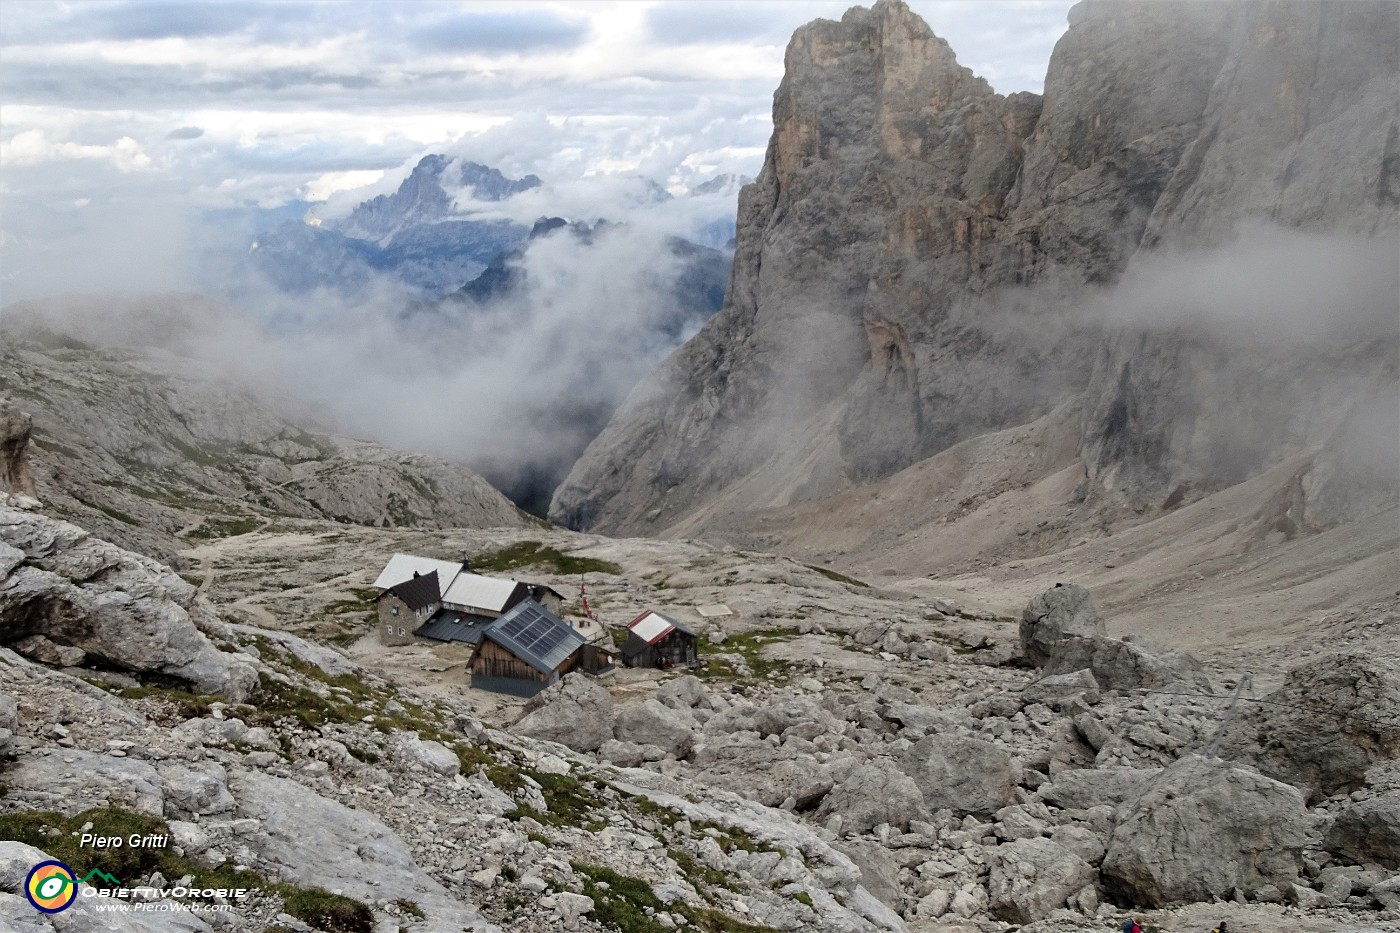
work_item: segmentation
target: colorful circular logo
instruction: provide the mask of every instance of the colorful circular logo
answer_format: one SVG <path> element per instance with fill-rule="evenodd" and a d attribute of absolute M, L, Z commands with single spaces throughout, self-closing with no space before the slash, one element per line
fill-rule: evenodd
<path fill-rule="evenodd" d="M 30 903 L 38 910 L 47 913 L 57 913 L 71 906 L 77 895 L 77 886 L 74 874 L 68 866 L 58 861 L 45 861 L 35 866 L 26 878 L 25 892 Z"/>

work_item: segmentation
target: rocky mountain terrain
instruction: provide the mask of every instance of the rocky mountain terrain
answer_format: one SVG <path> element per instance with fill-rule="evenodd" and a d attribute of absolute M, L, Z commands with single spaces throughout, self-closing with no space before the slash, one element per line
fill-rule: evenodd
<path fill-rule="evenodd" d="M 526 518 L 476 474 L 438 460 L 306 429 L 270 383 L 262 401 L 217 378 L 195 349 L 213 340 L 242 347 L 239 318 L 193 297 L 6 308 L 0 365 L 0 928 L 32 931 L 441 933 L 1081 933 L 1118 929 L 1133 914 L 1158 933 L 1200 933 L 1227 919 L 1232 933 L 1366 933 L 1400 929 L 1400 537 L 1396 521 L 1394 336 L 1377 331 L 1376 249 L 1394 227 L 1395 20 L 1376 4 L 1080 4 L 1052 64 L 1045 95 L 996 96 L 900 3 L 886 0 L 795 36 L 764 173 L 744 193 L 728 307 L 632 396 L 554 501 L 570 522 L 651 538 L 571 531 Z M 652 608 L 699 633 L 695 671 L 615 670 L 598 679 L 572 674 L 530 701 L 472 689 L 463 646 L 380 644 L 371 582 L 396 551 L 459 561 L 577 593 L 614 629 Z M 138 888 L 127 911 L 86 895 L 61 914 L 39 915 L 23 893 L 31 867 L 52 857 L 96 885 Z M 1222 328 L 1181 314 L 1221 289 L 1249 311 Z M 169 848 L 83 846 L 83 834 L 169 838 Z M 1233 238 L 1247 217 L 1271 221 L 1257 248 Z M 244 896 L 171 894 L 168 889 L 248 889 Z M 1282 285 L 1250 299 L 1271 269 Z"/>
<path fill-rule="evenodd" d="M 45 855 L 140 886 L 249 886 L 226 914 L 121 913 L 122 929 L 639 931 L 643 932 L 1103 930 L 1134 908 L 1159 930 L 1190 931 L 1226 916 L 1238 930 L 1380 930 L 1400 918 L 1397 639 L 1400 605 L 1393 598 L 1292 652 L 1294 667 L 1277 688 L 1238 683 L 1226 653 L 1199 660 L 1139 638 L 1113 638 L 1087 590 L 1052 586 L 1012 618 L 980 603 L 871 585 L 785 558 L 701 545 L 534 530 L 533 538 L 590 566 L 590 601 L 606 621 L 658 606 L 704 633 L 701 675 L 624 670 L 603 681 L 571 675 L 529 704 L 470 689 L 453 648 L 381 648 L 361 594 L 391 550 L 490 556 L 522 545 L 522 531 L 382 529 L 306 518 L 201 543 L 185 555 L 203 577 L 191 580 L 47 515 L 39 502 L 16 493 L 0 511 L 0 681 L 5 793 L 0 802 L 0 878 L 9 893 Z M 74 845 L 78 831 L 169 833 L 172 849 L 95 852 Z M 6 920 L 47 930 L 20 894 L 0 893 Z M 564 590 L 574 578 L 544 558 L 527 572 Z M 58 924 L 110 922 L 85 898 Z M 344 649 L 304 640 L 334 617 Z"/>
<path fill-rule="evenodd" d="M 177 354 L 97 346 L 49 331 L 32 319 L 27 326 L 23 308 L 7 309 L 0 358 L 0 391 L 37 416 L 30 462 L 51 511 L 122 545 L 171 561 L 193 541 L 264 527 L 291 516 L 388 526 L 459 527 L 521 526 L 527 521 L 507 499 L 476 474 L 443 461 L 292 425 L 245 390 L 210 380 L 195 359 Z M 190 303 L 151 301 L 148 322 L 174 347 Z M 203 339 L 203 323 L 190 328 Z"/>
<path fill-rule="evenodd" d="M 907 571 L 1036 557 L 1189 507 L 1253 480 L 1244 514 L 1290 539 L 1381 515 L 1392 532 L 1396 505 L 1397 267 L 1397 21 L 1385 3 L 1079 3 L 1051 60 L 1043 94 L 998 95 L 898 0 L 803 26 L 791 40 L 763 173 L 742 192 L 734 273 L 723 312 L 635 390 L 556 494 L 550 516 L 571 528 L 712 538 Z M 937 539 L 970 543 L 969 551 L 936 546 Z"/>

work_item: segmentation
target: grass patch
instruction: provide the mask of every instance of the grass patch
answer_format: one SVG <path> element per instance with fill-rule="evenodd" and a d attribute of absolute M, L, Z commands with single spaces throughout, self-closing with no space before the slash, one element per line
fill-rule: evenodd
<path fill-rule="evenodd" d="M 728 636 L 723 644 L 717 645 L 701 639 L 698 646 L 700 657 L 704 664 L 696 675 L 706 680 L 750 682 L 784 682 L 797 672 L 788 662 L 770 660 L 762 656 L 762 649 L 769 644 L 789 640 L 798 636 L 797 629 L 790 627 L 777 627 Z M 736 655 L 741 664 L 736 664 L 733 659 Z"/>
<path fill-rule="evenodd" d="M 610 926 L 623 933 L 663 933 L 669 929 L 663 926 L 647 912 L 667 911 L 682 917 L 705 933 L 779 933 L 774 928 L 752 924 L 734 919 L 716 909 L 693 907 L 678 901 L 668 905 L 662 904 L 646 881 L 621 874 L 602 866 L 572 861 L 570 867 L 583 878 L 584 894 L 592 898 L 595 904 L 594 919 L 603 926 Z"/>
<path fill-rule="evenodd" d="M 815 565 L 803 565 L 808 569 L 813 571 L 833 581 L 849 586 L 859 588 L 868 589 L 869 585 L 857 579 L 845 575 L 830 569 Z"/>
<path fill-rule="evenodd" d="M 175 712 L 182 721 L 207 716 L 213 703 L 220 702 L 216 697 L 193 693 L 179 688 L 142 685 L 144 686 L 115 689 L 115 694 L 125 699 L 134 700 L 156 699 L 163 702 L 174 708 Z"/>
<path fill-rule="evenodd" d="M 186 537 L 190 539 L 203 540 L 227 538 L 250 533 L 262 525 L 262 519 L 255 516 L 234 517 L 233 516 L 207 518 L 198 526 L 187 533 Z"/>
<path fill-rule="evenodd" d="M 316 929 L 333 933 L 370 933 L 373 926 L 373 914 L 364 903 L 317 888 L 273 882 L 257 872 L 226 867 L 205 869 L 165 848 L 128 847 L 109 849 L 79 848 L 79 831 L 84 824 L 92 822 L 91 833 L 98 836 L 169 835 L 168 826 L 159 818 L 114 807 L 93 808 L 70 817 L 55 812 L 27 811 L 0 815 L 0 837 L 34 846 L 72 867 L 80 879 L 96 869 L 120 881 L 120 886 L 135 887 L 157 870 L 169 880 L 193 874 L 195 887 L 247 888 L 280 897 L 284 911 Z M 100 883 L 91 886 L 102 888 L 119 886 Z"/>
<path fill-rule="evenodd" d="M 76 493 L 72 493 L 74 499 L 80 503 L 101 513 L 119 522 L 132 526 L 140 526 L 139 520 L 126 513 L 112 507 L 86 499 Z"/>
<path fill-rule="evenodd" d="M 566 554 L 556 548 L 544 546 L 539 541 L 526 541 L 472 558 L 472 569 L 481 572 L 502 572 L 524 567 L 545 567 L 560 575 L 578 575 L 588 573 L 621 574 L 621 568 L 612 562 Z"/>
<path fill-rule="evenodd" d="M 603 804 L 602 800 L 585 787 L 583 783 L 571 775 L 550 774 L 530 768 L 512 770 L 517 789 L 523 784 L 518 775 L 526 775 L 538 784 L 548 807 L 548 812 L 541 812 L 522 805 L 506 817 L 513 820 L 529 817 L 543 825 L 582 828 L 590 832 L 599 832 L 608 822 L 596 813 Z M 494 784 L 493 770 L 488 767 L 487 776 Z"/>

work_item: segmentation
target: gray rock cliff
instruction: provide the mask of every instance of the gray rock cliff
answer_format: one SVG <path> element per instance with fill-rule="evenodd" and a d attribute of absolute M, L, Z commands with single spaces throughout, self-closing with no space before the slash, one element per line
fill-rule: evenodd
<path fill-rule="evenodd" d="M 736 256 L 725 309 L 637 388 L 556 492 L 550 516 L 570 526 L 617 532 L 744 528 L 748 512 L 789 507 L 882 479 L 971 437 L 1025 425 L 1053 412 L 1078 412 L 1077 456 L 1085 476 L 1077 498 L 1138 508 L 1202 495 L 1258 473 L 1286 455 L 1326 445 L 1349 417 L 1385 425 L 1395 384 L 1393 236 L 1397 227 L 1397 23 L 1384 3 L 1080 3 L 1050 62 L 1043 95 L 996 93 L 898 0 L 884 0 L 796 31 L 774 101 L 774 128 L 762 173 L 741 193 Z M 1245 269 L 1253 283 L 1288 274 L 1292 250 L 1319 263 L 1328 239 L 1378 278 L 1345 295 L 1320 287 L 1316 295 L 1251 298 L 1171 258 L 1212 249 L 1254 250 L 1264 265 Z M 1326 497 L 1314 512 L 1319 528 L 1346 518 Z M 1240 320 L 1218 320 L 1217 307 L 1255 309 Z M 1176 277 L 1151 277 L 1164 263 Z"/>

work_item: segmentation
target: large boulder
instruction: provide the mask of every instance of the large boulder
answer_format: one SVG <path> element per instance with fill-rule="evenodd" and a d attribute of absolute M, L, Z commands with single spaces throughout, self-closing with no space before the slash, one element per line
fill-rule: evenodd
<path fill-rule="evenodd" d="M 1368 767 L 1400 758 L 1400 723 L 1394 712 L 1400 708 L 1400 675 L 1366 653 L 1325 656 L 1290 670 L 1282 686 L 1265 698 L 1267 702 L 1248 705 L 1227 729 L 1220 746 L 1220 756 L 1248 764 L 1266 775 L 1303 787 L 1313 801 L 1341 792 L 1350 792 L 1365 786 Z"/>
<path fill-rule="evenodd" d="M 668 707 L 653 699 L 648 699 L 642 702 L 625 707 L 618 712 L 613 732 L 616 739 L 641 745 L 654 745 L 679 758 L 684 758 L 691 750 L 693 744 L 692 721 L 688 719 L 686 714 Z"/>
<path fill-rule="evenodd" d="M 1060 710 L 1070 705 L 1073 701 L 1078 700 L 1086 704 L 1096 704 L 1100 698 L 1100 688 L 1091 671 L 1086 669 L 1068 673 L 1047 675 L 1023 687 L 1020 700 L 1026 704 L 1038 703 Z"/>
<path fill-rule="evenodd" d="M 30 415 L 20 410 L 7 400 L 0 399 L 0 499 L 9 494 L 33 497 L 37 496 L 35 480 L 28 459 L 28 449 L 32 428 L 32 419 Z"/>
<path fill-rule="evenodd" d="M 1345 808 L 1333 823 L 1325 838 L 1325 848 L 1355 863 L 1374 862 L 1392 870 L 1400 870 L 1400 791 L 1393 790 L 1375 797 L 1352 803 Z"/>
<path fill-rule="evenodd" d="M 1004 807 L 1016 802 L 1016 791 L 1021 775 L 1021 765 L 1015 758 L 993 744 L 979 739 L 953 735 L 930 735 L 914 744 L 900 760 L 900 767 L 915 781 L 930 811 L 947 808 L 959 813 L 989 816 Z"/>
<path fill-rule="evenodd" d="M 839 815 L 841 821 L 839 831 L 842 835 L 855 835 L 867 833 L 880 824 L 887 824 L 900 831 L 906 830 L 911 820 L 926 820 L 929 814 L 921 791 L 912 778 L 891 766 L 870 762 L 859 766 L 824 798 L 816 814 L 820 822 Z"/>
<path fill-rule="evenodd" d="M 1249 895 L 1271 884 L 1284 891 L 1297 880 L 1303 846 L 1311 843 L 1313 824 L 1298 789 L 1224 761 L 1192 755 L 1178 760 L 1150 782 L 1141 797 L 1120 806 L 1101 871 L 1103 884 L 1110 894 L 1125 903 L 1158 906 L 1228 897 L 1237 889 Z"/>
<path fill-rule="evenodd" d="M 1051 782 L 1038 788 L 1037 794 L 1046 803 L 1068 809 L 1089 809 L 1095 806 L 1117 806 L 1125 801 L 1138 799 L 1160 771 L 1155 769 L 1115 768 L 1071 769 L 1056 773 Z"/>
<path fill-rule="evenodd" d="M 817 806 L 833 788 L 831 769 L 811 756 L 773 749 L 766 743 L 744 743 L 720 747 L 707 747 L 695 755 L 696 779 L 708 785 L 726 790 L 769 807 L 787 806 L 806 811 Z"/>
<path fill-rule="evenodd" d="M 193 588 L 167 566 L 92 536 L 81 528 L 38 513 L 0 506 L 0 540 L 25 556 L 22 562 L 12 565 L 0 582 L 0 643 L 16 643 L 39 634 L 55 645 L 81 649 L 89 662 L 178 681 L 199 692 L 239 702 L 247 698 L 257 682 L 257 668 L 247 656 L 217 650 L 205 633 L 227 637 L 229 631 Z"/>
<path fill-rule="evenodd" d="M 708 692 L 703 682 L 693 675 L 687 674 L 664 683 L 656 690 L 655 699 L 667 706 L 677 709 L 709 708 L 710 704 Z"/>
<path fill-rule="evenodd" d="M 1072 851 L 1045 838 L 1027 838 L 999 846 L 990 851 L 988 861 L 989 868 L 988 891 L 991 912 L 1001 920 L 1021 924 L 1030 923 L 1043 918 L 1053 910 L 1065 906 L 1069 899 L 1094 882 L 1096 875 L 1094 868 Z"/>
<path fill-rule="evenodd" d="M 1031 600 L 1023 610 L 1019 631 L 1022 652 L 1028 661 L 1037 666 L 1045 666 L 1054 658 L 1058 644 L 1067 638 L 1089 638 L 1106 636 L 1106 630 L 1102 615 L 1088 590 L 1075 584 L 1057 584 Z"/>
<path fill-rule="evenodd" d="M 606 689 L 587 676 L 579 673 L 570 673 L 531 700 L 526 713 L 511 729 L 516 734 L 542 740 L 557 742 L 578 751 L 596 751 L 613 738 L 613 703 Z"/>
<path fill-rule="evenodd" d="M 1097 636 L 1093 637 L 1068 637 L 1057 642 L 1043 668 L 1047 674 L 1058 675 L 1088 669 L 1098 685 L 1108 690 L 1158 689 L 1181 686 L 1194 692 L 1212 693 L 1213 689 L 1202 665 L 1190 653 L 1151 648 L 1131 640 Z"/>
<path fill-rule="evenodd" d="M 817 700 L 808 696 L 795 696 L 776 699 L 767 705 L 759 707 L 754 714 L 754 728 L 762 735 L 786 735 L 791 731 L 809 739 L 828 731 L 840 731 L 839 725 Z"/>

